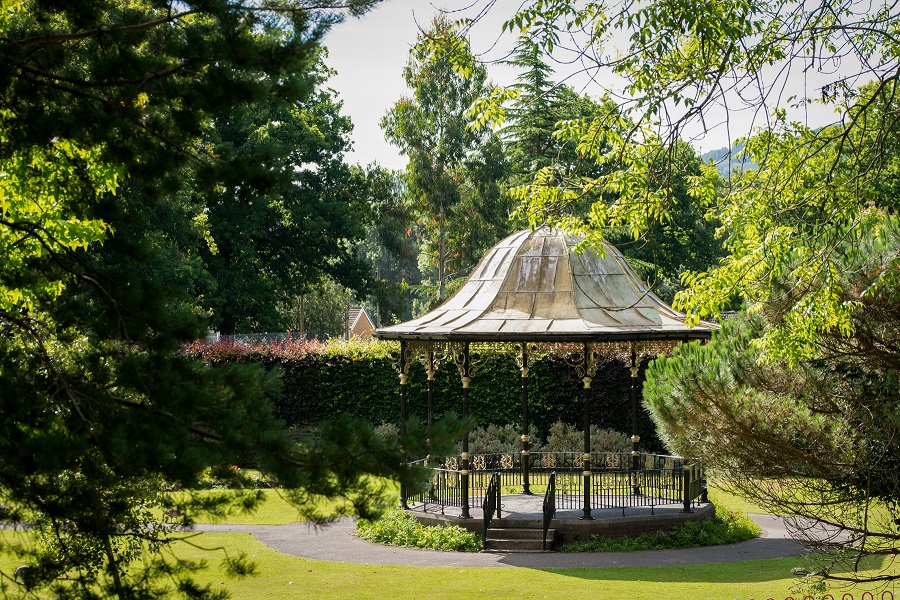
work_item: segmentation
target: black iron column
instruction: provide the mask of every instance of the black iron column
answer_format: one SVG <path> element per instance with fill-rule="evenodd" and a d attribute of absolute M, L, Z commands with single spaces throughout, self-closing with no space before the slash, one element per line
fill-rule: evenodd
<path fill-rule="evenodd" d="M 426 366 L 427 380 L 427 424 L 429 435 L 433 426 L 434 394 L 435 364 L 434 361 L 434 352 L 430 350 L 426 353 L 427 368 Z"/>
<path fill-rule="evenodd" d="M 591 422 L 590 399 L 592 377 L 589 375 L 592 357 L 589 353 L 588 343 L 585 343 L 583 349 L 584 371 L 583 384 L 584 420 L 584 443 L 583 464 L 583 478 L 584 492 L 583 504 L 584 504 L 582 520 L 593 520 L 591 513 L 591 443 L 590 428 Z"/>
<path fill-rule="evenodd" d="M 467 429 L 464 434 L 461 457 L 461 513 L 460 517 L 466 519 L 471 517 L 469 510 L 469 433 Z M 462 375 L 462 415 L 465 419 L 468 415 L 468 404 L 469 386 L 471 381 L 470 374 L 471 371 L 470 366 L 469 343 L 465 342 L 460 367 L 460 371 Z"/>
<path fill-rule="evenodd" d="M 527 344 L 523 342 L 521 355 L 522 361 L 521 368 L 522 412 L 522 421 L 523 433 L 521 437 L 522 445 L 521 455 L 522 459 L 523 481 L 523 488 L 522 493 L 528 495 L 532 495 L 530 488 L 530 446 L 528 412 L 528 363 Z"/>
<path fill-rule="evenodd" d="M 632 409 L 632 427 L 633 433 L 632 438 L 632 470 L 637 472 L 640 468 L 640 457 L 638 447 L 640 437 L 638 434 L 638 418 L 639 414 L 638 401 L 638 379 L 639 367 L 636 359 L 636 355 L 634 343 L 631 343 L 631 363 L 630 367 L 631 377 L 631 386 L 630 390 Z M 638 482 L 638 476 L 635 472 L 632 482 L 633 495 L 641 495 L 640 486 Z"/>
<path fill-rule="evenodd" d="M 401 440 L 406 433 L 407 417 L 407 384 L 409 364 L 407 353 L 407 342 L 401 340 L 400 349 L 400 426 L 399 425 Z M 402 509 L 408 509 L 407 498 L 407 491 L 405 486 L 401 486 L 400 502 Z M 406 461 L 408 457 L 403 456 L 403 460 Z"/>

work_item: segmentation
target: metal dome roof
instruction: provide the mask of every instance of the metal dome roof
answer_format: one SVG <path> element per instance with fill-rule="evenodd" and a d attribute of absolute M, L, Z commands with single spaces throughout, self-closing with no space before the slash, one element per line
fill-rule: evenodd
<path fill-rule="evenodd" d="M 605 257 L 601 258 L 590 248 L 578 254 L 573 248 L 581 241 L 559 230 L 543 227 L 514 233 L 487 252 L 462 287 L 441 306 L 416 319 L 377 330 L 376 337 L 391 340 L 417 340 L 539 342 L 622 341 L 708 338 L 716 325 L 702 322 L 692 328 L 684 325 L 684 315 L 671 308 L 645 286 L 615 247 L 604 242 Z"/>

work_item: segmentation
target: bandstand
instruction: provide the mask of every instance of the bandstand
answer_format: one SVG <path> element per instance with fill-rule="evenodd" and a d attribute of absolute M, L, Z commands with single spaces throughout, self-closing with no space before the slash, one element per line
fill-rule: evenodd
<path fill-rule="evenodd" d="M 428 489 L 415 493 L 401 492 L 401 503 L 443 514 L 449 508 L 461 520 L 471 519 L 471 508 L 481 505 L 485 532 L 494 518 L 502 516 L 501 489 L 521 488 L 521 500 L 542 488 L 544 495 L 542 506 L 544 535 L 557 510 L 577 510 L 581 521 L 592 521 L 596 510 L 638 508 L 645 510 L 675 504 L 688 513 L 697 499 L 705 501 L 705 485 L 700 465 L 685 458 L 641 453 L 637 431 L 639 410 L 638 372 L 642 359 L 670 352 L 678 343 L 708 339 L 716 325 L 702 322 L 692 327 L 685 325 L 684 315 L 672 309 L 644 285 L 617 249 L 604 242 L 602 250 L 576 248 L 581 240 L 558 230 L 543 227 L 514 233 L 489 250 L 460 289 L 442 305 L 418 319 L 376 330 L 376 338 L 399 341 L 400 427 L 405 430 L 407 410 L 407 378 L 414 361 L 423 364 L 427 375 L 427 411 L 429 426 L 433 418 L 435 371 L 443 364 L 455 364 L 461 379 L 461 413 L 468 415 L 470 384 L 477 371 L 478 358 L 488 353 L 512 354 L 521 373 L 522 436 L 520 452 L 492 455 L 469 455 L 468 433 L 463 437 L 461 454 L 447 458 L 423 457 L 414 462 L 435 468 Z M 528 432 L 528 373 L 535 360 L 549 353 L 564 357 L 582 380 L 584 444 L 582 453 L 531 453 Z M 630 453 L 592 453 L 590 435 L 590 386 L 601 360 L 614 355 L 627 361 L 631 374 L 632 449 Z"/>

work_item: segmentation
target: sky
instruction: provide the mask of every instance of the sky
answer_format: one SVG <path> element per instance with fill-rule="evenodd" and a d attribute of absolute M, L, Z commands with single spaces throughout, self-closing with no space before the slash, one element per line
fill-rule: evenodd
<path fill-rule="evenodd" d="M 442 0 L 431 3 L 426 0 L 387 0 L 361 18 L 349 18 L 334 27 L 327 35 L 324 43 L 330 53 L 326 63 L 338 73 L 328 81 L 328 86 L 336 90 L 343 103 L 343 113 L 350 116 L 354 124 L 353 140 L 354 150 L 347 154 L 347 162 L 367 164 L 375 162 L 392 169 L 403 169 L 407 160 L 399 154 L 398 149 L 387 142 L 379 125 L 381 118 L 400 97 L 409 93 L 402 76 L 402 71 L 420 28 L 427 29 L 438 7 L 450 10 L 464 9 L 472 4 L 474 0 Z M 472 44 L 487 46 L 489 39 L 495 39 L 500 29 L 501 14 L 510 14 L 520 2 L 503 11 L 504 4 L 512 4 L 506 0 L 500 0 L 495 11 L 472 33 L 481 37 Z M 499 83 L 510 83 L 510 75 L 497 67 L 488 67 L 493 80 Z"/>
<path fill-rule="evenodd" d="M 387 142 L 379 125 L 381 119 L 394 103 L 409 92 L 402 77 L 402 71 L 420 28 L 427 29 L 438 8 L 450 10 L 450 20 L 473 15 L 473 8 L 485 5 L 485 0 L 386 0 L 361 18 L 350 17 L 330 30 L 323 41 L 329 52 L 327 64 L 338 72 L 326 84 L 337 91 L 343 104 L 343 111 L 353 122 L 353 150 L 346 155 L 347 162 L 367 165 L 374 162 L 391 169 L 403 169 L 407 161 L 396 148 Z M 494 7 L 470 32 L 472 51 L 488 62 L 489 77 L 495 84 L 508 85 L 514 81 L 515 71 L 490 63 L 501 57 L 514 43 L 513 36 L 500 37 L 501 24 L 522 4 L 522 0 L 493 0 Z M 745 135 L 766 116 L 757 112 L 733 110 L 738 102 L 732 102 L 728 110 L 710 111 L 703 123 L 697 122 L 693 131 L 688 131 L 692 145 L 700 152 L 727 147 L 733 138 Z M 600 86 L 583 75 L 572 75 L 579 71 L 578 65 L 568 65 L 563 62 L 554 64 L 557 82 L 563 79 L 578 92 L 596 96 L 600 94 Z M 805 94 L 833 78 L 832 73 L 810 74 L 804 70 L 802 74 L 792 73 L 785 77 L 788 86 L 800 86 L 795 92 Z M 800 114 L 791 116 L 812 126 L 823 125 L 833 117 L 829 114 Z M 788 89 L 783 92 L 785 97 L 792 91 Z"/>

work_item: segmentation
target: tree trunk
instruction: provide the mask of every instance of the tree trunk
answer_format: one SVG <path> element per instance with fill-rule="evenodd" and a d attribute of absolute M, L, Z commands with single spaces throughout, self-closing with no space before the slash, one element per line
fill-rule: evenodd
<path fill-rule="evenodd" d="M 438 276 L 438 300 L 441 301 L 444 299 L 445 291 L 446 267 L 446 252 L 445 229 L 445 214 L 443 204 L 440 209 L 439 216 L 440 221 L 439 228 L 439 253 Z"/>

